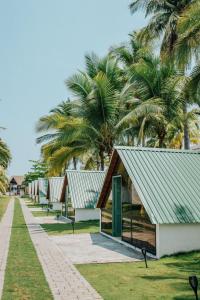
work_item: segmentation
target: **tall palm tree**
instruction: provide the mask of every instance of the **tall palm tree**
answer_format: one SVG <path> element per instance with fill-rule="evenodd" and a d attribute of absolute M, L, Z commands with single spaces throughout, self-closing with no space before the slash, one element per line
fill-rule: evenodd
<path fill-rule="evenodd" d="M 200 2 L 198 1 L 193 1 L 193 3 L 186 8 L 181 15 L 179 19 L 177 29 L 178 33 L 178 37 L 175 49 L 176 60 L 177 58 L 179 65 L 186 65 L 190 66 L 193 59 L 199 60 L 200 40 L 200 17 L 199 19 L 200 11 Z"/>
<path fill-rule="evenodd" d="M 150 16 L 150 20 L 148 25 L 141 31 L 141 38 L 146 40 L 153 39 L 161 38 L 161 57 L 167 60 L 175 59 L 174 55 L 175 51 L 175 47 L 179 39 L 180 34 L 178 28 L 178 24 L 181 16 L 185 13 L 194 5 L 199 2 L 196 0 L 163 0 L 159 1 L 155 0 L 135 0 L 129 5 L 132 13 L 142 8 L 145 12 L 146 16 Z M 186 123 L 184 127 L 184 144 L 186 149 L 190 148 L 189 137 L 188 126 L 186 117 L 188 109 L 188 103 L 186 100 L 183 104 L 183 110 L 185 113 L 185 121 Z"/>
<path fill-rule="evenodd" d="M 8 187 L 8 179 L 5 173 L 5 172 L 4 168 L 0 167 L 0 193 L 4 194 L 6 191 Z"/>
<path fill-rule="evenodd" d="M 100 58 L 93 53 L 85 56 L 86 65 L 85 72 L 79 72 L 69 78 L 66 82 L 68 89 L 72 92 L 74 99 L 68 103 L 63 103 L 58 107 L 52 111 L 50 115 L 41 118 L 37 126 L 37 131 L 44 133 L 36 142 L 43 143 L 42 150 L 44 156 L 53 167 L 57 165 L 59 169 L 63 166 L 68 163 L 70 158 L 87 154 L 89 163 L 91 153 L 97 164 L 102 170 L 104 169 L 105 161 L 111 154 L 114 143 L 121 133 L 114 127 L 120 118 L 120 106 L 124 104 L 120 96 L 120 92 L 124 86 L 122 70 L 118 65 L 117 59 L 111 55 Z"/>
<path fill-rule="evenodd" d="M 9 149 L 5 142 L 1 139 L 0 140 L 0 166 L 6 169 L 7 168 L 9 163 L 11 159 L 11 154 Z"/>
<path fill-rule="evenodd" d="M 141 34 L 146 40 L 151 39 L 156 39 L 160 37 L 162 39 L 161 46 L 161 54 L 166 57 L 169 55 L 171 56 L 174 50 L 174 48 L 178 38 L 178 33 L 177 26 L 179 18 L 188 8 L 195 0 L 159 0 L 161 1 L 153 0 L 134 0 L 130 5 L 130 9 L 132 14 L 141 9 L 145 11 L 146 17 L 150 17 L 150 20 L 147 26 L 143 29 Z"/>
<path fill-rule="evenodd" d="M 185 126 L 186 123 L 188 126 L 187 130 L 189 135 L 189 122 L 191 115 L 191 111 L 189 119 L 189 113 L 183 112 L 184 103 L 189 97 L 187 87 L 190 79 L 183 75 L 185 73 L 175 69 L 174 63 L 162 63 L 159 58 L 149 55 L 149 57 L 145 57 L 137 63 L 132 65 L 129 69 L 129 81 L 127 91 L 132 90 L 132 96 L 130 93 L 130 100 L 132 100 L 132 109 L 121 121 L 117 126 L 122 126 L 130 128 L 130 123 L 132 127 L 136 127 L 140 126 L 139 133 L 138 143 L 143 145 L 147 144 L 152 146 L 167 147 L 169 143 L 169 137 L 167 138 L 168 131 L 171 125 L 176 123 L 183 124 L 182 128 L 186 131 Z M 187 116 L 187 123 L 183 116 Z"/>

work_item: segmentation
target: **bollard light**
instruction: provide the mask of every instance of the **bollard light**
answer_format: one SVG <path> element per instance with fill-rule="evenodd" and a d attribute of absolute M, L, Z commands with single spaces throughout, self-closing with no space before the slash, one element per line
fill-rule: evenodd
<path fill-rule="evenodd" d="M 146 248 L 142 248 L 141 250 L 144 257 L 145 265 L 147 269 L 148 267 L 147 262 L 147 258 L 146 254 L 147 254 Z"/>
<path fill-rule="evenodd" d="M 196 299 L 197 300 L 198 300 L 198 291 L 197 293 L 198 287 L 198 281 L 197 276 L 193 275 L 194 276 L 189 276 L 189 283 L 194 292 Z"/>
<path fill-rule="evenodd" d="M 73 233 L 74 235 L 74 227 L 75 223 L 73 219 L 71 222 Z"/>

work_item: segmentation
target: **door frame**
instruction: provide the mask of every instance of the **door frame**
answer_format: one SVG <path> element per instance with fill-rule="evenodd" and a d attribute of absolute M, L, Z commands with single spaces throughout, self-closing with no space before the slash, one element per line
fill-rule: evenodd
<path fill-rule="evenodd" d="M 112 236 L 117 237 L 121 237 L 122 235 L 122 176 L 120 175 L 115 175 L 113 176 L 112 177 L 112 203 L 113 201 L 112 208 Z M 121 232 L 116 232 L 115 228 L 116 224 L 115 219 L 115 203 L 114 198 L 115 193 L 114 188 L 114 180 L 116 179 L 120 179 L 120 219 L 121 217 L 120 224 L 120 231 L 118 227 L 118 230 Z"/>

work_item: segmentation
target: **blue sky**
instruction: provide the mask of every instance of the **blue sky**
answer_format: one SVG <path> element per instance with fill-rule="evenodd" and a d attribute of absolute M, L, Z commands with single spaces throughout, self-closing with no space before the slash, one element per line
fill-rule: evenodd
<path fill-rule="evenodd" d="M 84 66 L 84 54 L 93 51 L 100 55 L 104 55 L 111 45 L 116 45 L 128 39 L 128 33 L 144 25 L 145 21 L 142 14 L 131 15 L 128 8 L 129 0 L 35 0 L 5 0 L 0 2 L 0 38 L 1 42 L 0 53 L 0 125 L 6 127 L 6 131 L 1 131 L 0 135 L 8 144 L 12 152 L 13 159 L 9 171 L 10 175 L 22 174 L 28 171 L 30 167 L 29 159 L 38 159 L 40 155 L 40 147 L 36 145 L 35 125 L 39 117 L 45 114 L 60 102 L 66 99 L 69 95 L 64 83 L 65 79 Z"/>

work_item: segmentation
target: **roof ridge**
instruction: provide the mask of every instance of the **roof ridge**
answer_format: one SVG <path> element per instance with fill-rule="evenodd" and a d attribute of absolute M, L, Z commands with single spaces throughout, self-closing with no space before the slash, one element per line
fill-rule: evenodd
<path fill-rule="evenodd" d="M 105 173 L 105 171 L 99 170 L 100 171 L 96 170 L 66 170 L 66 174 L 67 172 L 80 173 Z"/>
<path fill-rule="evenodd" d="M 179 153 L 196 154 L 200 154 L 200 151 L 182 149 L 163 148 L 157 148 L 143 147 L 127 146 L 114 146 L 114 149 L 119 150 L 125 150 L 142 151 L 159 152 L 170 152 Z"/>

